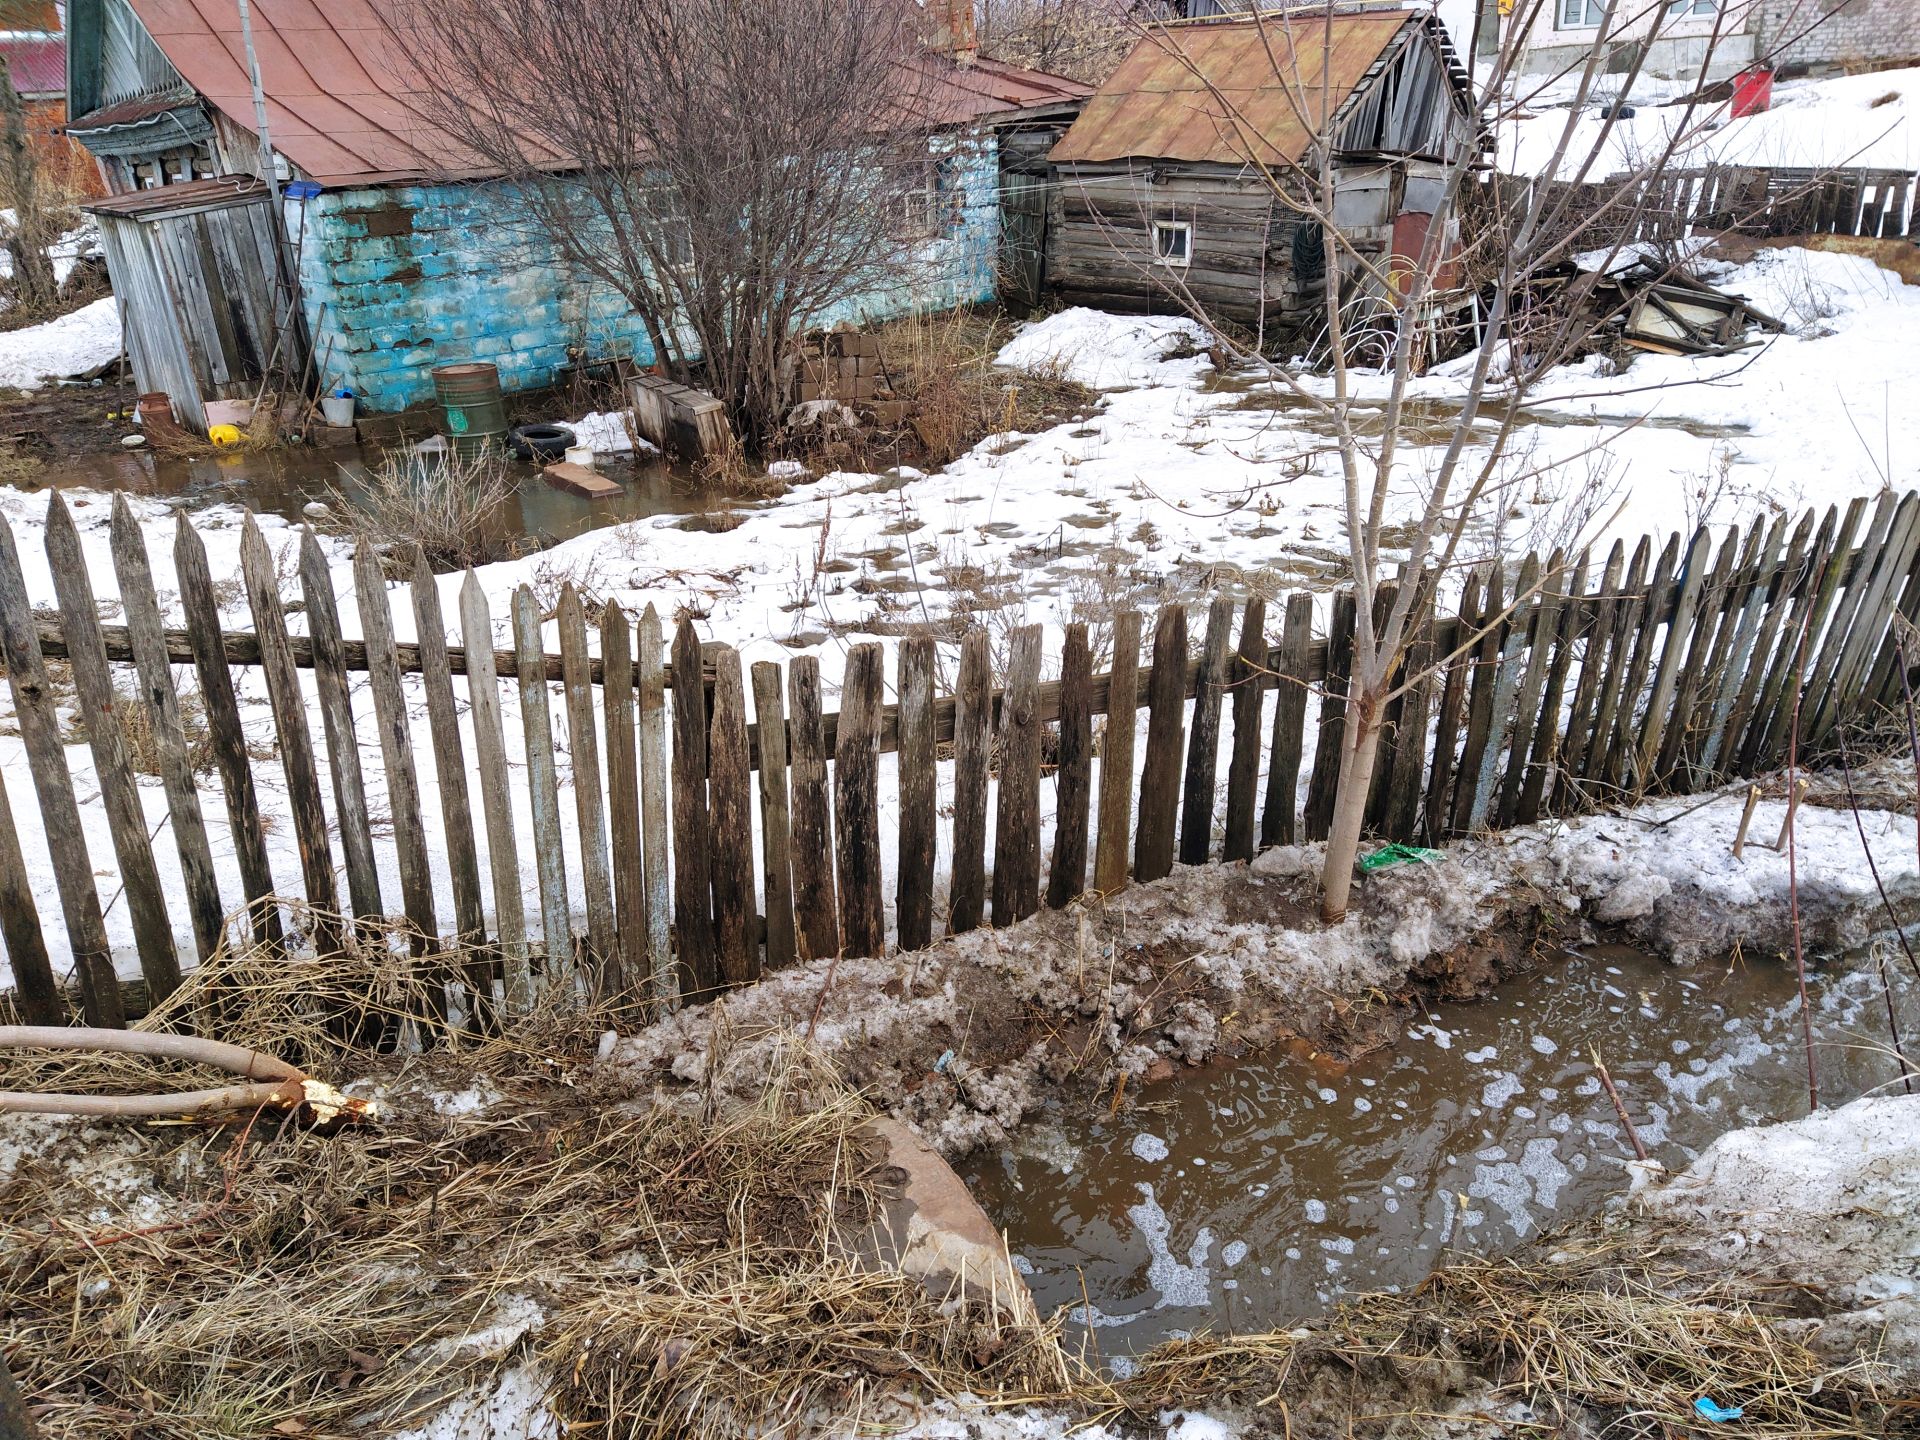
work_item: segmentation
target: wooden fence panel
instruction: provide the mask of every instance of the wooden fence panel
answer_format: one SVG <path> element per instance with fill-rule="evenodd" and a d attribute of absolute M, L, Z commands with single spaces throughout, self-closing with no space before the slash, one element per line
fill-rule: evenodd
<path fill-rule="evenodd" d="M 1706 565 L 1710 539 L 1703 530 L 1689 554 L 1687 583 L 1680 591 L 1661 667 L 1669 682 L 1663 692 L 1657 676 L 1640 753 L 1643 785 L 1685 789 L 1684 783 L 1675 773 L 1682 747 L 1687 741 L 1693 699 L 1711 651 L 1712 629 L 1718 616 L 1720 599 L 1731 575 L 1734 554 L 1739 538 L 1736 530 L 1724 541 L 1710 570 Z M 1678 654 L 1684 643 L 1684 657 L 1669 671 L 1668 656 Z"/>
<path fill-rule="evenodd" d="M 878 760 L 883 700 L 882 649 L 876 644 L 854 645 L 847 653 L 834 753 L 834 819 L 837 871 L 845 952 L 851 956 L 880 956 L 886 946 L 878 808 Z"/>
<path fill-rule="evenodd" d="M 599 622 L 604 676 L 602 702 L 606 736 L 607 802 L 615 918 L 614 951 L 608 962 L 618 969 L 617 999 L 623 1004 L 645 1003 L 641 975 L 648 973 L 645 950 L 646 918 L 645 870 L 642 855 L 641 819 L 631 626 L 617 602 L 606 601 Z"/>
<path fill-rule="evenodd" d="M 1261 824 L 1261 842 L 1265 845 L 1290 845 L 1295 843 L 1299 772 L 1304 748 L 1305 715 L 1309 682 L 1308 659 L 1311 639 L 1312 595 L 1295 593 L 1287 598 L 1278 662 L 1276 706 Z"/>
<path fill-rule="evenodd" d="M 992 921 L 1000 927 L 1034 913 L 1039 908 L 1040 840 L 1039 810 L 1041 726 L 1036 708 L 1042 655 L 1042 629 L 1037 624 L 1017 628 L 1011 636 L 1006 687 L 1001 706 L 999 783 L 992 893 Z"/>
<path fill-rule="evenodd" d="M 827 766 L 817 657 L 800 654 L 789 664 L 791 852 L 797 951 L 802 960 L 831 957 L 839 952 L 841 943 L 833 864 L 834 840 L 827 782 Z"/>
<path fill-rule="evenodd" d="M 1609 551 L 1597 592 L 1583 604 L 1569 608 L 1575 628 L 1566 651 L 1579 650 L 1580 670 L 1566 720 L 1565 740 L 1560 749 L 1551 791 L 1535 797 L 1535 803 L 1562 809 L 1570 803 L 1571 777 L 1582 776 L 1590 751 L 1603 674 L 1620 607 L 1624 546 L 1617 539 Z"/>
<path fill-rule="evenodd" d="M 1220 594 L 1210 603 L 1194 703 L 1192 730 L 1187 744 L 1179 855 L 1182 864 L 1205 864 L 1211 850 L 1212 828 L 1218 794 L 1218 754 L 1223 702 L 1227 682 L 1234 606 L 1230 597 Z"/>
<path fill-rule="evenodd" d="M 1233 701 L 1233 726 L 1227 789 L 1223 859 L 1230 861 L 1250 861 L 1255 852 L 1255 806 L 1259 785 L 1259 767 L 1261 755 L 1262 683 L 1267 653 L 1264 598 L 1254 594 L 1247 599 L 1242 615 L 1239 647 L 1234 655 L 1229 680 Z"/>
<path fill-rule="evenodd" d="M 896 927 L 900 949 L 920 949 L 931 943 L 933 932 L 933 889 L 937 849 L 937 778 L 933 718 L 935 647 L 931 637 L 919 636 L 903 640 L 897 657 L 898 731 L 899 852 L 896 881 Z"/>
<path fill-rule="evenodd" d="M 992 711 L 990 660 L 986 633 L 976 629 L 962 638 L 955 717 L 955 780 L 953 861 L 948 924 L 949 933 L 959 934 L 977 927 L 983 918 L 985 899 L 985 850 L 987 830 L 988 769 Z"/>
<path fill-rule="evenodd" d="M 1134 879 L 1143 883 L 1166 877 L 1172 870 L 1184 739 L 1184 715 L 1188 654 L 1185 609 L 1176 603 L 1162 607 L 1156 626 L 1148 687 L 1149 716 L 1143 772 L 1140 787 L 1138 828 L 1135 845 Z"/>
<path fill-rule="evenodd" d="M 721 980 L 730 987 L 749 983 L 761 973 L 753 860 L 752 793 L 743 674 L 739 655 L 729 646 L 719 645 L 711 650 L 714 684 L 709 747 L 709 794 L 713 847 L 712 881 L 717 957 Z"/>
<path fill-rule="evenodd" d="M 1563 702 L 1574 651 L 1586 611 L 1583 603 L 1591 556 L 1583 549 L 1565 579 L 1565 589 L 1558 605 L 1556 621 L 1544 638 L 1553 648 L 1545 682 L 1532 705 L 1521 711 L 1533 733 L 1532 744 L 1523 756 L 1516 749 L 1513 768 L 1525 767 L 1517 798 L 1503 812 L 1522 825 L 1538 820 L 1550 773 L 1560 758 Z"/>
<path fill-rule="evenodd" d="M 422 548 L 415 546 L 410 589 L 422 667 L 422 675 L 458 938 L 467 946 L 479 945 L 486 935 L 466 762 L 452 686 L 445 627 L 438 586 Z M 477 1003 L 492 1003 L 491 965 L 482 954 L 469 963 L 468 990 Z"/>
<path fill-rule="evenodd" d="M 197 955 L 203 963 L 219 944 L 224 913 L 178 701 L 146 545 L 123 492 L 114 493 L 111 524 L 112 556 L 141 692 L 156 747 Z"/>
<path fill-rule="evenodd" d="M 1526 639 L 1527 650 L 1522 677 L 1513 700 L 1511 734 L 1500 790 L 1491 808 L 1496 828 L 1510 828 L 1527 780 L 1533 743 L 1539 729 L 1540 704 L 1553 668 L 1553 652 L 1559 629 L 1562 607 L 1566 603 L 1567 569 L 1562 555 L 1556 552 L 1550 561 L 1533 608 Z M 1584 570 L 1584 556 L 1578 564 Z"/>
<path fill-rule="evenodd" d="M 1676 576 L 1680 537 L 1672 534 L 1660 555 L 1638 612 L 1636 628 L 1630 633 L 1631 649 L 1601 780 L 1611 791 L 1630 786 L 1636 781 L 1635 763 L 1640 750 L 1643 719 L 1641 701 L 1658 644 L 1658 635 L 1670 616 L 1670 598 L 1683 576 Z"/>
<path fill-rule="evenodd" d="M 672 644 L 672 855 L 679 992 L 683 998 L 709 995 L 718 985 L 717 940 L 712 909 L 711 830 L 707 783 L 710 762 L 707 752 L 708 723 L 700 642 L 690 619 L 680 621 Z"/>
<path fill-rule="evenodd" d="M 587 923 L 588 945 L 592 958 L 590 986 L 596 997 L 606 1001 L 619 993 L 624 982 L 619 974 L 611 874 L 605 814 L 606 790 L 600 764 L 596 709 L 590 677 L 584 605 L 571 582 L 562 585 L 556 611 L 563 670 L 563 687 Z"/>
<path fill-rule="evenodd" d="M 532 1006 L 533 994 L 518 844 L 512 810 L 504 726 L 495 661 L 489 602 L 472 571 L 467 571 L 460 593 L 461 634 L 468 657 L 467 681 L 495 911 L 495 928 L 504 959 L 504 1000 L 509 1014 L 522 1015 Z"/>
<path fill-rule="evenodd" d="M 1077 621 L 1067 626 L 1062 654 L 1061 709 L 1056 774 L 1055 830 L 1046 901 L 1050 908 L 1062 908 L 1086 888 L 1092 772 L 1092 728 L 1093 698 L 1092 659 L 1086 624 Z"/>
<path fill-rule="evenodd" d="M 548 681 L 543 659 L 540 610 L 529 586 L 520 585 L 511 598 L 518 685 L 545 947 L 545 982 L 550 988 L 571 982 L 573 957 L 571 918 L 559 807 Z"/>
<path fill-rule="evenodd" d="M 1344 590 L 1334 595 L 1318 719 L 1317 741 L 1303 820 L 1305 837 L 1309 842 L 1325 840 L 1330 830 L 1343 741 L 1346 688 L 1352 653 L 1356 604 L 1353 592 Z"/>
<path fill-rule="evenodd" d="M 1798 711 L 1791 701 L 1792 694 L 1806 695 L 1806 679 L 1816 661 L 1852 552 L 1853 541 L 1865 512 L 1866 497 L 1857 497 L 1848 504 L 1831 545 L 1814 579 L 1808 603 L 1797 617 L 1797 628 L 1784 637 L 1778 662 L 1779 682 L 1768 726 L 1755 759 L 1770 766 L 1782 762 L 1787 752 L 1789 730 Z"/>
<path fill-rule="evenodd" d="M 1477 831 L 1485 828 L 1498 790 L 1497 779 L 1509 724 L 1513 717 L 1520 675 L 1524 664 L 1533 620 L 1541 605 L 1541 561 L 1530 553 L 1522 563 L 1510 614 L 1500 646 L 1489 697 L 1486 732 L 1467 828 Z"/>
<path fill-rule="evenodd" d="M 641 789 L 641 845 L 644 892 L 645 962 L 632 977 L 645 1002 L 663 1005 L 673 999 L 676 976 L 670 948 L 670 791 L 663 630 L 656 608 L 649 604 L 636 624 L 635 661 L 637 688 L 638 772 Z"/>
<path fill-rule="evenodd" d="M 765 963 L 770 970 L 792 965 L 797 955 L 792 877 L 791 834 L 788 782 L 789 747 L 781 668 L 775 662 L 755 662 L 750 671 L 759 746 L 759 775 L 762 829 L 762 872 L 764 879 L 766 924 Z"/>
<path fill-rule="evenodd" d="M 47 1026 L 61 1024 L 66 1020 L 66 1006 L 58 988 L 34 899 L 3 773 L 0 773 L 0 938 L 14 982 L 19 1023 Z"/>
<path fill-rule="evenodd" d="M 1447 833 L 1457 836 L 1467 834 L 1473 826 L 1485 757 L 1490 743 L 1494 710 L 1494 694 L 1498 681 L 1504 633 L 1511 623 L 1503 591 L 1504 577 L 1498 565 L 1490 571 L 1481 600 L 1479 621 L 1480 637 L 1474 649 L 1465 704 L 1466 731 L 1458 763 Z"/>
<path fill-rule="evenodd" d="M 1135 744 L 1137 721 L 1141 618 L 1139 612 L 1129 608 L 1115 617 L 1112 630 L 1113 653 L 1100 751 L 1100 798 L 1093 887 L 1104 895 L 1122 890 L 1127 882 L 1129 843 L 1132 836 Z"/>
<path fill-rule="evenodd" d="M 356 919 L 378 919 L 384 912 L 371 838 L 370 819 L 342 641 L 342 631 L 330 570 L 310 526 L 302 531 L 299 568 L 314 661 L 313 668 L 327 750 L 340 840 L 346 863 L 350 904 Z"/>
<path fill-rule="evenodd" d="M 1786 529 L 1786 515 L 1779 516 L 1767 534 L 1741 600 L 1741 614 L 1723 665 L 1708 724 L 1708 734 L 1698 760 L 1708 774 L 1720 779 L 1727 773 L 1723 763 L 1729 748 L 1729 730 L 1737 730 L 1739 709 L 1751 703 L 1750 675 L 1754 673 L 1753 657 L 1779 607 L 1773 605 L 1773 595 L 1790 558 L 1804 548 L 1811 523 L 1810 511 L 1795 530 L 1790 546 L 1783 551 L 1782 542 Z"/>

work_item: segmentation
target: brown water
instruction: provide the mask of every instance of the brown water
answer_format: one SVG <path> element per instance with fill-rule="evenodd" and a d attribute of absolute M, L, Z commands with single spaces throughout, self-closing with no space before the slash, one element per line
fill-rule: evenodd
<path fill-rule="evenodd" d="M 301 522 L 307 504 L 328 499 L 332 485 L 352 493 L 351 478 L 343 480 L 341 464 L 378 463 L 377 453 L 356 451 L 291 447 L 262 452 L 177 459 L 140 451 L 83 455 L 50 461 L 43 476 L 57 488 L 120 490 L 161 498 L 183 498 L 193 505 L 232 504 Z M 639 462 L 618 456 L 601 458 L 600 470 L 623 487 L 619 496 L 593 501 L 552 488 L 534 466 L 514 464 L 518 484 L 514 497 L 486 521 L 494 539 L 554 544 L 598 528 L 659 515 L 701 515 L 724 503 L 728 497 L 697 482 L 687 470 L 656 459 Z"/>
<path fill-rule="evenodd" d="M 961 1170 L 1009 1242 L 1045 1313 L 1067 1305 L 1071 1322 L 1110 1364 L 1179 1333 L 1282 1328 L 1353 1293 L 1414 1285 L 1450 1252 L 1496 1252 L 1595 1209 L 1626 1187 L 1627 1142 L 1588 1056 L 1598 1046 L 1653 1157 L 1677 1169 L 1725 1130 L 1806 1113 L 1806 1076 L 1794 976 L 1777 962 L 1679 970 L 1627 949 L 1602 948 L 1503 987 L 1496 997 L 1429 1016 L 1400 1046 L 1345 1067 L 1288 1053 L 1213 1066 L 1173 1082 L 1118 1118 L 1057 1112 L 1026 1130 L 1010 1151 L 977 1157 Z M 1835 1105 L 1895 1079 L 1877 987 L 1864 969 L 1840 968 L 1812 980 L 1822 1101 Z"/>

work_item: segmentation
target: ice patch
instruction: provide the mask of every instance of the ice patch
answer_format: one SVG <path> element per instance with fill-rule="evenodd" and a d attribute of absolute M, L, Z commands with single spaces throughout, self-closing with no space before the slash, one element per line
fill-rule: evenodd
<path fill-rule="evenodd" d="M 1174 1306 L 1204 1306 L 1209 1300 L 1209 1271 L 1204 1261 L 1213 1244 L 1213 1233 L 1204 1225 L 1198 1230 L 1184 1263 L 1174 1256 L 1170 1247 L 1170 1221 L 1156 1200 L 1151 1184 L 1138 1183 L 1143 1200 L 1126 1212 L 1147 1244 L 1151 1255 L 1147 1276 L 1148 1282 L 1160 1297 L 1155 1308 Z"/>
<path fill-rule="evenodd" d="M 1306 1219 L 1311 1223 L 1317 1224 L 1324 1223 L 1327 1218 L 1327 1208 L 1325 1202 L 1317 1198 L 1309 1198 L 1304 1203 L 1303 1209 Z"/>
<path fill-rule="evenodd" d="M 1140 1160 L 1148 1162 L 1157 1162 L 1165 1160 L 1169 1153 L 1169 1147 L 1161 1137 L 1143 1132 L 1134 1136 L 1130 1148 L 1133 1155 Z"/>

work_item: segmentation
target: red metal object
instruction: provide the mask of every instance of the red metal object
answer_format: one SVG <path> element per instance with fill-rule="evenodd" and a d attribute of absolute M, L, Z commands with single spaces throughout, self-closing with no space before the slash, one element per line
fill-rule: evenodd
<path fill-rule="evenodd" d="M 1738 118 L 1764 113 L 1770 106 L 1774 75 L 1772 70 L 1765 66 L 1754 66 L 1737 74 L 1732 80 L 1731 117 Z"/>

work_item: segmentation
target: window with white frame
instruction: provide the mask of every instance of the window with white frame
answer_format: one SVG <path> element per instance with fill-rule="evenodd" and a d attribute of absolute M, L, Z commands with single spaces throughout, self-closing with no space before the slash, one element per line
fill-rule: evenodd
<path fill-rule="evenodd" d="M 1716 14 L 1719 8 L 1719 0 L 1671 0 L 1668 9 L 1669 17 L 1675 19 L 1691 17 L 1707 17 Z"/>
<path fill-rule="evenodd" d="M 1187 222 L 1167 222 L 1155 221 L 1152 227 L 1153 250 L 1156 259 L 1169 266 L 1184 267 L 1190 262 L 1192 246 L 1191 225 Z"/>
<path fill-rule="evenodd" d="M 1559 17 L 1559 29 L 1598 28 L 1603 22 L 1609 7 L 1606 0 L 1560 0 Z"/>

